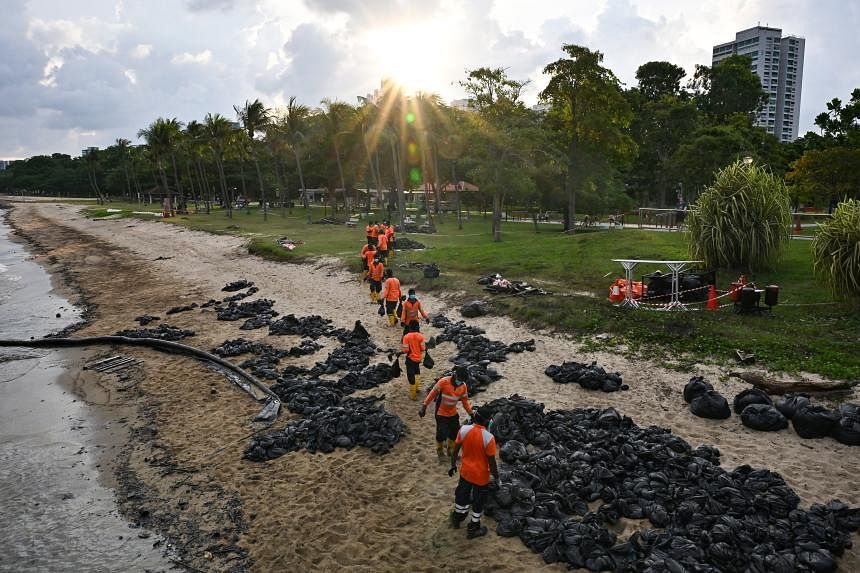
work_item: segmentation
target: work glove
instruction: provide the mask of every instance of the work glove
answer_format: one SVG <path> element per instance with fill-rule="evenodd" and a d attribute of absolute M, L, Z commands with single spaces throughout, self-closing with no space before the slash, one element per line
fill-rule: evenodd
<path fill-rule="evenodd" d="M 425 322 L 426 324 L 430 324 L 430 322 L 431 322 L 429 318 L 425 318 Z"/>
<path fill-rule="evenodd" d="M 419 415 L 421 418 L 425 417 L 426 413 L 426 406 L 422 406 L 419 411 Z"/>
<path fill-rule="evenodd" d="M 448 475 L 449 477 L 453 477 L 457 472 L 458 470 L 456 464 L 453 464 L 448 471 Z"/>
<path fill-rule="evenodd" d="M 382 306 L 383 304 L 383 300 L 379 300 L 378 303 L 379 306 Z"/>

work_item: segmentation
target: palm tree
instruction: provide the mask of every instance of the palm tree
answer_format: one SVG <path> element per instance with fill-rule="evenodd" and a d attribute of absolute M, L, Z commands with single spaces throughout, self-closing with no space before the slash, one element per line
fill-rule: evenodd
<path fill-rule="evenodd" d="M 306 212 L 307 222 L 311 224 L 311 213 L 302 169 L 301 158 L 301 150 L 306 139 L 306 133 L 308 126 L 308 120 L 311 114 L 310 109 L 306 106 L 302 104 L 298 104 L 295 96 L 291 96 L 289 100 L 285 113 L 282 119 L 286 137 L 288 142 L 294 153 L 303 197 L 303 202 Z"/>
<path fill-rule="evenodd" d="M 99 154 L 97 150 L 91 149 L 83 156 L 87 167 L 88 177 L 91 188 L 96 195 L 99 204 L 104 204 L 106 200 L 98 184 L 97 177 L 97 169 L 99 165 Z"/>
<path fill-rule="evenodd" d="M 160 184 L 167 199 L 167 211 L 172 212 L 174 207 L 172 192 L 168 183 L 164 163 L 171 150 L 172 129 L 169 121 L 159 117 L 146 128 L 139 130 L 137 134 L 138 138 L 145 139 L 147 146 L 160 180 Z"/>
<path fill-rule="evenodd" d="M 222 198 L 226 206 L 228 217 L 232 219 L 232 198 L 228 190 L 223 164 L 226 150 L 230 147 L 235 134 L 232 124 L 229 120 L 217 113 L 213 115 L 210 112 L 205 119 L 205 131 L 210 150 L 218 172 Z"/>
<path fill-rule="evenodd" d="M 126 187 L 128 200 L 131 201 L 132 194 L 131 181 L 128 168 L 128 154 L 130 142 L 129 140 L 122 138 L 115 139 L 115 144 L 119 153 L 121 165 L 123 170 L 126 182 Z"/>
<path fill-rule="evenodd" d="M 256 145 L 255 135 L 258 132 L 264 131 L 270 122 L 271 118 L 270 112 L 258 98 L 252 102 L 246 101 L 243 107 L 234 106 L 234 110 L 247 133 L 251 151 L 251 155 L 257 172 L 261 202 L 263 207 L 263 212 L 264 222 L 267 218 L 267 207 L 263 182 Z"/>
<path fill-rule="evenodd" d="M 334 101 L 326 98 L 321 101 L 326 110 L 324 118 L 326 135 L 330 138 L 334 151 L 341 185 L 344 195 L 344 205 L 346 210 L 350 211 L 349 203 L 341 156 L 339 141 L 342 137 L 351 134 L 355 126 L 356 112 L 354 107 L 344 102 Z"/>
<path fill-rule="evenodd" d="M 209 147 L 207 129 L 205 125 L 195 120 L 187 123 L 184 133 L 184 140 L 186 145 L 187 155 L 188 159 L 194 163 L 199 183 L 198 187 L 201 191 L 201 197 L 204 203 L 206 213 L 210 214 L 211 196 L 211 189 L 204 164 L 204 158 L 211 154 L 211 148 Z"/>
<path fill-rule="evenodd" d="M 378 148 L 378 143 L 381 133 L 381 128 L 379 120 L 380 114 L 380 110 L 378 106 L 367 98 L 359 97 L 359 100 L 362 104 L 358 112 L 358 116 L 357 120 L 360 126 L 363 146 L 367 162 L 378 194 L 382 193 L 381 178 L 379 171 Z M 368 215 L 371 208 L 371 196 L 368 188 L 368 194 L 366 208 Z"/>

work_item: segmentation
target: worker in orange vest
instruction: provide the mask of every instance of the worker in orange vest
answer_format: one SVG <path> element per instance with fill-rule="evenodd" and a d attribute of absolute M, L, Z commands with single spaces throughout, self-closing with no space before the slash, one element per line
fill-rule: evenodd
<path fill-rule="evenodd" d="M 393 272 L 391 268 L 384 270 L 384 278 L 382 294 L 382 298 L 379 302 L 380 305 L 385 305 L 385 312 L 388 317 L 389 326 L 395 326 L 397 322 L 396 310 L 401 298 L 401 285 L 399 279 L 393 276 Z"/>
<path fill-rule="evenodd" d="M 373 245 L 373 238 L 372 231 L 373 223 L 370 220 L 366 226 L 366 234 L 367 244 L 369 245 Z"/>
<path fill-rule="evenodd" d="M 461 426 L 457 434 L 454 450 L 451 455 L 451 466 L 448 472 L 450 478 L 457 472 L 457 456 L 462 450 L 462 458 L 459 470 L 460 478 L 455 491 L 454 508 L 450 516 L 451 524 L 454 528 L 459 528 L 461 523 L 465 520 L 471 505 L 471 515 L 467 530 L 467 538 L 471 539 L 487 535 L 487 528 L 481 525 L 484 503 L 486 499 L 491 474 L 499 484 L 499 474 L 495 456 L 497 452 L 495 437 L 486 429 L 490 415 L 479 408 L 473 412 L 473 423 Z"/>
<path fill-rule="evenodd" d="M 457 434 L 460 428 L 457 404 L 461 401 L 464 408 L 469 415 L 473 415 L 473 409 L 468 397 L 467 383 L 470 375 L 468 369 L 464 366 L 457 366 L 453 375 L 446 376 L 439 379 L 425 398 L 419 411 L 419 417 L 425 417 L 427 406 L 435 400 L 436 406 L 435 414 L 436 424 L 436 448 L 439 459 L 444 461 L 445 455 L 444 448 L 447 442 L 447 452 L 449 456 L 453 453 Z"/>
<path fill-rule="evenodd" d="M 377 237 L 377 250 L 379 254 L 378 256 L 382 258 L 383 262 L 387 262 L 388 250 L 388 240 L 387 236 L 384 232 L 380 232 Z"/>
<path fill-rule="evenodd" d="M 360 255 L 362 260 L 362 270 L 366 273 L 369 268 L 370 261 L 372 261 L 373 255 L 368 258 L 368 252 L 374 250 L 373 246 L 369 244 L 362 245 L 362 247 Z"/>
<path fill-rule="evenodd" d="M 419 330 L 419 322 L 414 322 L 409 327 L 409 331 L 402 337 L 402 347 L 401 352 L 407 355 L 405 359 L 407 379 L 410 386 L 410 398 L 417 401 L 418 390 L 420 382 L 420 366 L 423 354 L 426 350 L 425 339 Z"/>
<path fill-rule="evenodd" d="M 385 231 L 388 241 L 388 256 L 390 257 L 394 256 L 395 242 L 395 227 L 392 223 L 388 223 Z"/>
<path fill-rule="evenodd" d="M 370 229 L 370 237 L 372 241 L 372 244 L 377 245 L 377 243 L 379 232 L 379 226 L 375 220 Z"/>
<path fill-rule="evenodd" d="M 369 266 L 368 275 L 370 286 L 370 298 L 372 302 L 377 302 L 379 299 L 379 294 L 382 289 L 382 281 L 384 274 L 384 266 L 381 260 L 377 256 Z"/>
<path fill-rule="evenodd" d="M 411 288 L 408 292 L 407 300 L 403 302 L 400 319 L 401 323 L 404 328 L 404 335 L 408 332 L 409 325 L 413 323 L 419 323 L 419 315 L 424 318 L 427 323 L 430 322 L 429 317 L 423 308 L 415 293 L 415 289 Z"/>

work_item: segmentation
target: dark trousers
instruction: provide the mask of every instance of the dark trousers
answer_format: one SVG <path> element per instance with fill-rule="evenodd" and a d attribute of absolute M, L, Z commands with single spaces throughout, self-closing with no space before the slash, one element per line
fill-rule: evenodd
<path fill-rule="evenodd" d="M 479 524 L 483 513 L 484 505 L 488 491 L 487 486 L 478 486 L 466 480 L 461 476 L 455 491 L 454 520 L 458 522 L 465 521 L 471 504 L 471 514 L 470 527 L 474 524 Z"/>
<path fill-rule="evenodd" d="M 373 237 L 369 236 L 367 236 L 367 244 L 370 245 L 374 245 L 375 243 L 375 241 Z"/>
<path fill-rule="evenodd" d="M 382 289 L 382 286 L 381 281 L 376 281 L 372 279 L 369 281 L 370 285 L 370 291 L 373 292 L 380 293 Z"/>
<path fill-rule="evenodd" d="M 394 301 L 386 300 L 385 302 L 386 314 L 391 315 L 395 314 L 396 309 L 398 304 L 398 301 Z"/>
<path fill-rule="evenodd" d="M 405 360 L 407 379 L 410 385 L 415 384 L 415 375 L 420 373 L 420 363 L 412 361 L 409 357 L 406 357 Z"/>
<path fill-rule="evenodd" d="M 447 440 L 456 440 L 457 434 L 460 428 L 459 416 L 441 416 L 436 413 L 436 442 L 444 442 Z"/>

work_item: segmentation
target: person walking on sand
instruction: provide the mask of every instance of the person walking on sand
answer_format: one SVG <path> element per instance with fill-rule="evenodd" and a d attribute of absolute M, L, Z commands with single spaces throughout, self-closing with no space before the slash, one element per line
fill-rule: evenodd
<path fill-rule="evenodd" d="M 363 244 L 360 254 L 362 261 L 362 268 L 363 269 L 365 276 L 369 268 L 369 265 L 372 260 L 373 256 L 368 257 L 368 252 L 373 250 L 373 246 L 369 244 Z"/>
<path fill-rule="evenodd" d="M 388 262 L 387 261 L 388 251 L 388 240 L 386 234 L 383 232 L 379 232 L 377 239 L 377 246 L 378 256 L 382 258 L 384 263 Z"/>
<path fill-rule="evenodd" d="M 406 355 L 405 359 L 407 379 L 410 389 L 410 399 L 417 400 L 418 392 L 420 381 L 420 365 L 426 348 L 424 336 L 419 332 L 419 323 L 415 322 L 410 325 L 409 330 L 402 338 L 402 347 L 401 352 Z"/>
<path fill-rule="evenodd" d="M 377 302 L 379 299 L 379 295 L 382 289 L 382 281 L 384 274 L 384 266 L 381 260 L 377 256 L 369 266 L 368 275 L 370 287 L 370 298 L 372 302 Z"/>
<path fill-rule="evenodd" d="M 445 446 L 447 443 L 447 452 L 449 456 L 453 453 L 456 439 L 460 426 L 457 406 L 461 401 L 464 408 L 469 415 L 473 415 L 473 409 L 468 396 L 467 383 L 470 375 L 468 369 L 462 365 L 456 367 L 453 375 L 446 376 L 439 379 L 425 398 L 419 411 L 419 416 L 423 418 L 430 403 L 435 401 L 436 439 L 436 446 L 437 454 L 440 460 L 445 460 Z"/>
<path fill-rule="evenodd" d="M 391 268 L 384 270 L 384 279 L 382 294 L 382 300 L 378 301 L 380 305 L 385 305 L 385 313 L 388 318 L 389 326 L 394 327 L 397 322 L 396 310 L 401 298 L 401 287 L 399 279 L 394 276 Z"/>
<path fill-rule="evenodd" d="M 385 231 L 388 241 L 388 256 L 393 258 L 395 247 L 395 228 L 393 224 L 387 223 Z"/>
<path fill-rule="evenodd" d="M 455 490 L 454 508 L 450 516 L 451 526 L 458 529 L 471 509 L 470 521 L 467 527 L 467 538 L 472 539 L 486 535 L 488 531 L 486 526 L 480 525 L 491 476 L 499 483 L 499 474 L 495 456 L 497 452 L 495 438 L 486 428 L 489 421 L 487 413 L 478 408 L 473 412 L 473 422 L 461 427 L 457 433 L 454 449 L 451 455 L 451 466 L 447 474 L 451 477 L 458 471 L 457 466 L 458 455 L 462 450 L 462 458 L 459 470 L 460 478 Z"/>
<path fill-rule="evenodd" d="M 410 288 L 408 292 L 407 300 L 403 302 L 400 319 L 401 323 L 404 328 L 404 335 L 408 332 L 409 325 L 413 323 L 419 323 L 419 316 L 423 317 L 428 324 L 430 321 L 429 317 L 422 307 L 421 303 L 417 298 L 414 288 Z"/>

